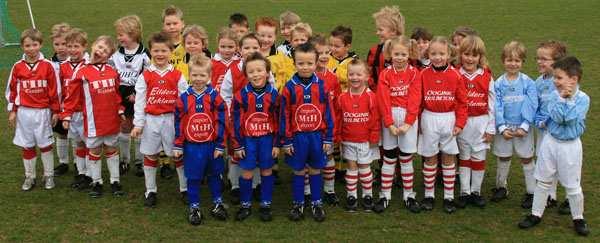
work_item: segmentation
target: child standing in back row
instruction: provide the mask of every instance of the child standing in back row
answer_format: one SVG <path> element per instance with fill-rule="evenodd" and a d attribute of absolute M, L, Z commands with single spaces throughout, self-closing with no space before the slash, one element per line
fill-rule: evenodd
<path fill-rule="evenodd" d="M 394 37 L 404 35 L 404 18 L 399 9 L 398 6 L 384 6 L 377 12 L 372 15 L 375 21 L 376 30 L 376 34 L 379 39 L 379 43 L 370 48 L 367 57 L 367 61 L 371 71 L 371 77 L 373 84 L 371 85 L 377 85 L 379 73 L 385 68 L 391 64 L 386 61 L 384 54 L 384 45 L 386 41 Z"/>

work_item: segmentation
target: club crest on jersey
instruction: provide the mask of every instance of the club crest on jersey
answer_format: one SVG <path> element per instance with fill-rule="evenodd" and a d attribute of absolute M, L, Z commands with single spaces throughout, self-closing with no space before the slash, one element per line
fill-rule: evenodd
<path fill-rule="evenodd" d="M 303 104 L 297 107 L 294 119 L 296 123 L 296 127 L 301 131 L 314 131 L 318 130 L 321 125 L 322 121 L 322 116 L 321 112 L 318 107 L 311 103 L 306 103 L 308 104 Z"/>
<path fill-rule="evenodd" d="M 302 97 L 305 99 L 311 99 L 311 95 L 309 94 L 305 95 Z"/>
<path fill-rule="evenodd" d="M 471 89 L 475 88 L 475 85 L 472 83 L 468 83 L 467 86 L 467 88 Z"/>
<path fill-rule="evenodd" d="M 198 104 L 195 106 L 196 110 L 202 110 L 203 108 L 203 104 Z"/>
<path fill-rule="evenodd" d="M 165 82 L 165 80 L 159 80 L 158 83 L 160 84 L 164 84 Z"/>
<path fill-rule="evenodd" d="M 248 135 L 255 137 L 267 135 L 271 133 L 272 129 L 268 113 L 260 112 L 255 112 L 250 115 L 245 121 L 244 128 Z"/>
<path fill-rule="evenodd" d="M 255 108 L 256 107 L 258 109 L 262 109 L 263 105 L 264 104 L 256 104 Z"/>
<path fill-rule="evenodd" d="M 213 122 L 211 117 L 205 113 L 195 113 L 190 116 L 187 124 L 185 128 L 186 130 L 186 135 L 187 139 L 193 142 L 208 142 L 214 132 Z"/>
<path fill-rule="evenodd" d="M 436 80 L 435 83 L 440 84 L 442 83 L 442 80 Z"/>

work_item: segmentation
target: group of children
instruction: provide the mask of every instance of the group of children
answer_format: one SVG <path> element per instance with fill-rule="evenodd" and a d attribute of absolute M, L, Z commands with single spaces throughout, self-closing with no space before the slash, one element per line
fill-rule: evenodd
<path fill-rule="evenodd" d="M 77 172 L 72 188 L 90 191 L 91 198 L 102 196 L 101 156 L 105 157 L 110 177 L 111 192 L 115 195 L 124 195 L 119 176 L 127 171 L 129 161 L 136 161 L 137 175 L 145 177 L 144 206 L 153 207 L 157 204 L 156 173 L 163 157 L 175 164 L 182 199 L 189 205 L 189 223 L 196 225 L 203 221 L 199 193 L 204 179 L 212 195 L 211 215 L 220 221 L 229 218 L 222 195 L 223 174 L 227 171 L 234 203 L 240 203 L 235 219 L 243 220 L 251 216 L 253 196 L 260 202 L 259 215 L 261 220 L 270 222 L 273 187 L 279 182 L 277 161 L 281 158 L 292 168 L 292 205 L 288 217 L 294 221 L 304 219 L 304 208 L 310 208 L 312 216 L 318 222 L 325 220 L 324 203 L 339 204 L 334 188 L 336 170 L 345 170 L 346 210 L 357 211 L 359 205 L 358 186 L 362 189 L 360 203 L 365 210 L 381 213 L 390 205 L 395 177 L 403 189 L 402 199 L 411 213 L 434 209 L 436 179 L 440 174 L 443 184 L 443 210 L 449 214 L 468 205 L 483 207 L 487 204 L 481 192 L 488 150 L 493 142 L 493 152 L 497 157 L 496 183 L 491 200 L 500 201 L 508 196 L 507 181 L 513 152 L 521 159 L 527 192 L 521 206 L 533 210 L 518 226 L 526 229 L 539 223 L 545 207 L 556 205 L 557 180 L 565 187 L 567 199 L 560 207 L 562 212 L 571 213 L 576 231 L 583 236 L 590 233 L 583 218 L 583 196 L 581 185 L 582 148 L 580 138 L 584 131 L 589 98 L 579 87 L 582 72 L 580 63 L 574 56 L 567 57 L 565 44 L 555 41 L 543 41 L 537 48 L 536 59 L 540 77 L 534 81 L 520 71 L 527 55 L 523 43 L 512 41 L 505 45 L 501 56 L 505 72 L 495 79 L 488 65 L 484 42 L 473 29 L 458 27 L 451 39 L 433 35 L 423 28 L 416 28 L 410 37 L 405 33 L 403 16 L 397 7 L 384 7 L 374 14 L 379 43 L 371 48 L 364 62 L 352 52 L 352 28 L 336 26 L 328 37 L 313 33 L 310 25 L 301 21 L 297 14 L 287 11 L 281 14 L 279 22 L 268 16 L 256 20 L 255 33 L 249 33 L 248 19 L 242 14 L 232 14 L 229 26 L 218 33 L 216 54 L 212 55 L 208 49 L 208 33 L 199 25 L 185 25 L 181 9 L 171 6 L 162 11 L 163 30 L 149 37 L 147 47 L 141 43 L 142 25 L 138 16 L 125 16 L 115 21 L 118 48 L 109 36 L 100 36 L 92 44 L 89 56 L 87 34 L 80 29 L 60 23 L 52 29 L 52 43 L 56 53 L 49 62 L 41 53 L 42 37 L 40 30 L 29 29 L 22 32 L 21 43 L 24 54 L 11 71 L 6 92 L 10 124 L 16 128 L 14 144 L 22 148 L 25 177 L 22 190 L 31 190 L 35 183 L 36 145 L 40 149 L 46 190 L 54 187 L 52 125 L 57 134 L 56 145 L 60 163 L 55 173 L 64 173 L 67 167 L 67 138 L 71 139 Z M 413 187 L 415 153 L 423 158 L 424 197 L 419 202 Z M 373 185 L 377 179 L 381 185 L 378 200 L 373 197 Z M 130 136 L 135 140 L 135 160 L 130 160 Z M 285 41 L 279 46 L 275 45 L 278 30 Z M 460 187 L 457 200 L 454 191 L 457 173 Z"/>

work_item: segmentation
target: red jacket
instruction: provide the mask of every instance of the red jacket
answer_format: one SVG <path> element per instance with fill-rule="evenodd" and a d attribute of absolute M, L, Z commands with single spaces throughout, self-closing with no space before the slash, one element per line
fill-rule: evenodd
<path fill-rule="evenodd" d="M 72 62 L 66 61 L 60 64 L 59 69 L 59 79 L 61 80 L 62 94 L 62 98 L 63 104 L 66 96 L 69 92 L 67 91 L 70 85 L 71 85 L 71 81 L 76 70 L 80 68 L 85 65 L 85 61 L 81 60 L 83 61 L 77 62 Z M 73 99 L 79 100 L 83 99 L 83 93 L 74 93 L 71 95 L 78 96 Z M 82 105 L 74 108 L 75 112 L 79 112 L 83 110 L 83 105 L 82 107 L 83 102 L 76 102 Z"/>
<path fill-rule="evenodd" d="M 455 126 L 462 128 L 464 128 L 467 119 L 466 94 L 466 88 L 462 77 L 453 66 L 448 66 L 445 70 L 437 71 L 431 67 L 425 68 L 421 73 L 422 90 L 423 96 L 422 108 L 434 112 L 444 113 L 445 112 L 455 112 Z"/>
<path fill-rule="evenodd" d="M 233 148 L 237 150 L 244 147 L 244 137 L 259 137 L 267 135 L 273 135 L 273 147 L 279 147 L 278 132 L 279 113 L 278 94 L 276 89 L 267 82 L 264 92 L 259 94 L 253 91 L 252 85 L 248 84 L 235 95 L 232 105 L 232 123 L 229 127 L 231 135 Z M 234 127 L 237 129 L 232 129 Z"/>
<path fill-rule="evenodd" d="M 462 70 L 461 68 L 459 72 L 462 76 L 466 86 L 467 94 L 467 108 L 468 116 L 476 116 L 485 115 L 489 113 L 489 109 L 490 83 L 493 79 L 492 74 L 490 70 L 486 68 L 487 69 L 479 69 L 472 74 L 468 74 Z"/>
<path fill-rule="evenodd" d="M 218 91 L 220 91 L 221 84 L 226 73 L 228 69 L 232 66 L 236 66 L 239 62 L 239 58 L 234 58 L 229 61 L 230 62 L 226 62 L 219 56 L 221 55 L 216 54 L 211 61 L 212 65 L 211 72 L 211 86 Z"/>
<path fill-rule="evenodd" d="M 401 107 L 407 110 L 407 114 L 404 120 L 405 124 L 413 125 L 419 114 L 422 96 L 421 90 L 420 73 L 415 67 L 408 65 L 404 71 L 397 71 L 391 66 L 385 69 L 380 73 L 378 87 L 378 92 L 379 110 L 385 127 L 389 127 L 394 123 L 392 115 L 392 107 Z"/>
<path fill-rule="evenodd" d="M 336 106 L 338 122 L 339 125 L 336 129 L 336 136 L 339 136 L 342 142 L 353 142 L 358 143 L 367 142 L 375 144 L 379 142 L 379 138 L 381 130 L 380 120 L 376 95 L 372 91 L 367 88 L 359 95 L 353 94 L 348 91 L 342 94 L 337 101 Z"/>
<path fill-rule="evenodd" d="M 56 73 L 53 64 L 49 61 L 45 59 L 41 56 L 34 64 L 29 64 L 23 59 L 16 62 L 12 68 L 10 73 L 6 91 L 6 96 L 8 103 L 8 111 L 15 111 L 21 106 L 33 108 L 49 108 L 54 114 L 58 114 L 60 110 L 59 101 L 59 86 Z"/>
<path fill-rule="evenodd" d="M 329 96 L 332 105 L 333 104 L 337 104 L 337 100 L 341 94 L 342 93 L 341 86 L 337 78 L 336 74 L 328 70 L 327 70 L 323 72 L 316 72 L 317 76 L 325 82 L 325 89 Z M 339 124 L 337 122 L 335 109 L 332 110 L 332 115 L 334 123 L 334 127 L 338 127 Z M 337 139 L 335 142 L 339 142 Z M 338 137 L 333 137 L 336 138 Z"/>

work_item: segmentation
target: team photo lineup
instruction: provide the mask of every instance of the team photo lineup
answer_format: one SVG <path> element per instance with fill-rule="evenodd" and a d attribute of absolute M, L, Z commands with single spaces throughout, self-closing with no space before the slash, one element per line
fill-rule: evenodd
<path fill-rule="evenodd" d="M 584 198 L 581 183 L 583 148 L 580 137 L 584 134 L 591 99 L 579 86 L 583 75 L 582 64 L 560 40 L 539 40 L 536 48 L 528 48 L 520 41 L 509 41 L 499 51 L 504 70 L 490 70 L 487 57 L 490 53 L 475 28 L 457 26 L 450 37 L 435 35 L 424 27 L 405 30 L 405 20 L 398 6 L 384 6 L 372 14 L 379 43 L 373 43 L 366 57 L 359 57 L 352 49 L 353 29 L 344 25 L 335 26 L 326 34 L 312 32 L 311 23 L 292 11 L 284 11 L 278 16 L 257 16 L 253 24 L 243 13 L 233 13 L 218 33 L 209 33 L 200 25 L 185 22 L 183 10 L 171 4 L 161 12 L 162 28 L 143 38 L 141 19 L 135 15 L 120 16 L 113 22 L 114 32 L 89 40 L 84 26 L 56 23 L 51 30 L 26 29 L 21 34 L 22 59 L 16 60 L 7 79 L 6 96 L 9 127 L 14 130 L 13 144 L 21 149 L 25 175 L 21 190 L 28 191 L 39 188 L 50 190 L 55 187 L 55 178 L 74 170 L 75 176 L 69 186 L 94 198 L 126 196 L 127 191 L 144 191 L 139 207 L 172 207 L 158 195 L 157 178 L 177 178 L 187 220 L 191 225 L 210 224 L 210 219 L 243 221 L 256 213 L 261 221 L 272 221 L 274 217 L 286 217 L 291 221 L 302 221 L 308 215 L 316 222 L 326 221 L 328 207 L 340 207 L 349 212 L 366 211 L 384 215 L 391 205 L 403 205 L 407 212 L 416 214 L 438 209 L 450 214 L 467 207 L 485 208 L 487 204 L 501 202 L 511 195 L 524 194 L 520 206 L 530 211 L 522 220 L 515 219 L 515 228 L 527 229 L 538 226 L 547 207 L 557 207 L 561 214 L 571 215 L 573 228 L 578 235 L 587 236 L 590 232 L 584 217 Z M 286 215 L 273 214 L 273 196 L 281 186 L 291 188 Z M 518 178 L 526 192 L 511 191 L 507 184 L 513 158 L 520 162 L 524 178 Z M 488 176 L 496 177 L 491 193 L 482 186 L 487 168 L 488 149 L 496 162 Z M 145 189 L 122 185 L 120 177 L 129 173 L 144 179 Z M 534 55 L 538 73 L 530 77 L 522 72 L 523 62 Z M 46 58 L 41 52 L 42 44 L 52 46 L 55 55 Z M 38 156 L 42 162 L 43 176 L 35 175 Z M 392 200 L 392 188 L 401 190 L 401 199 Z M 566 197 L 558 199 L 556 191 L 563 187 Z M 442 206 L 435 206 L 435 196 L 443 198 Z M 106 166 L 109 176 L 102 176 L 102 160 Z M 435 195 L 436 184 L 440 184 L 442 195 Z M 200 198 L 203 190 L 209 191 L 210 198 Z M 413 183 L 416 177 L 422 178 L 423 186 Z M 215 50 L 208 50 L 208 41 L 214 42 Z M 343 185 L 344 191 L 336 190 L 335 183 Z M 422 163 L 422 171 L 415 170 L 416 163 Z M 42 43 L 48 32 L 50 44 Z M 417 198 L 417 189 L 425 192 Z"/>

